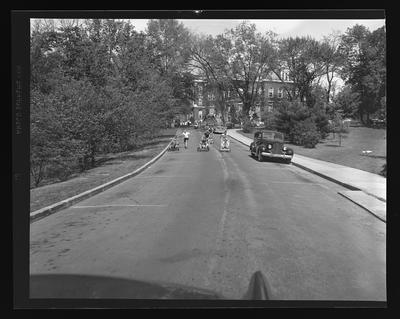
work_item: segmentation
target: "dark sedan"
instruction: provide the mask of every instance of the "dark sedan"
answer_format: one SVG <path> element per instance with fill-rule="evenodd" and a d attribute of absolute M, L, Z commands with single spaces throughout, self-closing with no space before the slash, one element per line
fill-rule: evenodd
<path fill-rule="evenodd" d="M 294 154 L 292 149 L 288 148 L 284 144 L 284 136 L 281 132 L 262 130 L 255 132 L 254 137 L 254 141 L 250 145 L 250 152 L 252 156 L 256 156 L 259 161 L 263 161 L 265 157 L 266 158 L 279 158 L 283 160 L 287 163 L 290 163 Z"/>

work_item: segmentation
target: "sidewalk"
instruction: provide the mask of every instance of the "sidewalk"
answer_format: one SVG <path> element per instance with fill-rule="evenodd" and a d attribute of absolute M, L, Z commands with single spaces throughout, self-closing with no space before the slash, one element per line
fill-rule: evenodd
<path fill-rule="evenodd" d="M 294 154 L 292 161 L 293 165 L 300 167 L 313 173 L 337 183 L 354 191 L 362 191 L 367 195 L 372 196 L 376 199 L 379 199 L 380 207 L 377 208 L 376 201 L 370 200 L 375 204 L 370 207 L 366 207 L 366 200 L 356 200 L 361 196 L 354 194 L 353 198 L 350 199 L 352 193 L 348 192 L 346 193 L 348 198 L 382 219 L 382 211 L 386 211 L 386 178 L 376 174 L 349 167 Z M 230 129 L 226 132 L 231 137 L 247 146 L 249 146 L 252 141 L 251 139 L 237 132 L 238 129 Z M 386 216 L 384 216 L 384 220 L 386 220 Z"/>

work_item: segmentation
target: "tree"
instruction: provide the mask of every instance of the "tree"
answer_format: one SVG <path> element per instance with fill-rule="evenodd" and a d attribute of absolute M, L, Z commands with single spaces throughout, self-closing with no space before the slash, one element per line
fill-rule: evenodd
<path fill-rule="evenodd" d="M 298 99 L 302 102 L 306 102 L 308 106 L 312 107 L 314 103 L 311 92 L 313 82 L 323 74 L 324 66 L 322 58 L 322 49 L 320 43 L 310 37 L 289 37 L 278 42 L 278 53 L 279 59 L 277 59 L 274 69 L 274 72 L 279 79 L 284 83 L 286 82 L 282 77 L 283 72 L 288 70 L 289 76 L 293 83 L 290 87 L 283 85 L 288 94 L 289 100 L 293 101 Z"/>
<path fill-rule="evenodd" d="M 382 98 L 386 96 L 386 35 L 384 27 L 378 29 L 371 33 L 367 28 L 361 25 L 357 25 L 348 29 L 342 37 L 340 49 L 347 58 L 343 69 L 342 74 L 346 81 L 346 84 L 350 85 L 353 91 L 359 93 L 359 99 L 358 114 L 362 122 L 368 122 L 370 115 L 378 111 L 382 105 Z"/>
<path fill-rule="evenodd" d="M 292 141 L 293 141 L 295 137 L 293 133 L 294 127 L 297 122 L 305 121 L 311 117 L 311 109 L 309 108 L 299 101 L 287 101 L 283 100 L 276 106 L 275 123 L 277 128 L 282 132 Z"/>
<path fill-rule="evenodd" d="M 345 118 L 352 118 L 356 115 L 360 102 L 359 97 L 359 93 L 353 91 L 351 87 L 351 86 L 348 85 L 342 88 L 342 89 L 337 95 L 333 101 L 335 106 L 335 109 L 339 109 Z"/>
<path fill-rule="evenodd" d="M 188 65 L 190 58 L 190 33 L 186 27 L 181 23 L 174 19 L 149 20 L 147 27 L 147 33 L 146 48 L 152 57 L 152 61 L 159 71 L 161 76 L 166 80 L 171 87 L 175 99 L 174 106 L 175 112 L 186 114 L 190 112 L 190 102 L 193 98 L 190 87 L 193 85 L 193 78 L 188 69 Z"/>
<path fill-rule="evenodd" d="M 248 117 L 249 112 L 260 93 L 261 79 L 272 70 L 276 56 L 273 44 L 275 35 L 271 32 L 267 32 L 265 35 L 256 32 L 256 26 L 245 21 L 240 24 L 235 28 L 227 31 L 223 34 L 217 36 L 214 42 L 215 48 L 215 68 L 219 70 L 225 77 L 232 87 L 243 104 L 242 112 L 244 117 Z"/>
<path fill-rule="evenodd" d="M 344 129 L 343 117 L 340 111 L 336 111 L 333 118 L 331 121 L 331 129 L 333 133 L 333 134 L 337 133 L 339 138 L 338 142 L 339 144 L 339 146 L 341 146 L 342 136 L 342 132 L 344 132 L 345 128 Z"/>
<path fill-rule="evenodd" d="M 192 37 L 191 50 L 191 62 L 190 66 L 196 70 L 197 70 L 199 75 L 207 79 L 208 82 L 212 92 L 216 97 L 215 99 L 217 112 L 221 114 L 224 124 L 226 120 L 225 116 L 227 107 L 228 95 L 232 88 L 231 84 L 225 73 L 219 67 L 219 57 L 215 41 L 211 36 L 194 36 Z"/>
<path fill-rule="evenodd" d="M 137 146 L 142 139 L 151 138 L 164 125 L 166 120 L 174 117 L 176 113 L 187 110 L 191 93 L 192 77 L 181 68 L 162 75 L 146 34 L 135 32 L 130 24 L 122 21 L 94 19 L 81 21 L 64 21 L 56 27 L 56 23 L 43 25 L 42 21 L 32 23 L 31 40 L 31 173 L 34 186 L 49 178 L 66 178 L 72 171 L 93 167 L 96 163 L 96 157 L 102 153 L 126 151 Z"/>
<path fill-rule="evenodd" d="M 342 53 L 340 49 L 340 37 L 339 33 L 335 32 L 325 37 L 324 36 L 321 46 L 321 56 L 326 83 L 326 102 L 329 103 L 331 98 L 331 93 L 334 83 L 334 78 L 337 77 L 344 63 L 345 57 Z"/>

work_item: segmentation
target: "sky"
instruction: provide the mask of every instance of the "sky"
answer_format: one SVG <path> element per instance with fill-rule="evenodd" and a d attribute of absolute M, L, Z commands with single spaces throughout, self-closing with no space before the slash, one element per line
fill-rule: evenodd
<path fill-rule="evenodd" d="M 321 39 L 334 31 L 338 31 L 344 33 L 348 28 L 358 24 L 365 25 L 371 32 L 385 25 L 385 19 L 353 20 L 327 20 L 329 19 L 319 20 L 315 19 L 311 20 L 296 20 L 292 19 L 278 20 L 249 20 L 248 22 L 256 24 L 257 31 L 262 32 L 269 30 L 274 31 L 279 37 L 300 36 L 304 36 L 309 35 L 317 40 Z M 225 29 L 229 29 L 233 28 L 244 20 L 220 19 L 199 19 L 195 20 L 191 19 L 177 19 L 181 22 L 190 30 L 195 33 L 209 34 L 214 36 L 223 33 Z M 137 31 L 145 31 L 148 20 L 143 19 L 130 20 Z"/>
<path fill-rule="evenodd" d="M 249 19 L 245 21 L 255 24 L 258 32 L 273 31 L 281 38 L 300 36 L 310 36 L 319 41 L 324 37 L 336 31 L 343 33 L 350 27 L 359 24 L 366 26 L 371 32 L 385 25 L 385 19 L 379 19 L 358 20 L 342 19 L 337 19 L 333 20 L 329 19 L 320 20 L 316 19 L 301 20 L 289 19 L 261 19 L 255 20 Z M 177 19 L 181 22 L 191 31 L 195 33 L 210 35 L 214 36 L 218 34 L 222 34 L 225 30 L 233 28 L 244 20 L 222 19 Z M 136 31 L 145 31 L 148 23 L 148 19 L 129 19 L 130 21 L 135 27 Z M 31 19 L 32 23 L 36 19 Z M 128 19 L 123 19 L 127 21 Z"/>

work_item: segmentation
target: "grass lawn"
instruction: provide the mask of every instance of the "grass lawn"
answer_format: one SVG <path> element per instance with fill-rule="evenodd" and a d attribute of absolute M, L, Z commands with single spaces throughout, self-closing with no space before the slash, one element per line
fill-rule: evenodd
<path fill-rule="evenodd" d="M 79 194 L 83 192 L 101 185 L 105 183 L 127 174 L 135 170 L 149 161 L 163 150 L 170 141 L 172 137 L 175 133 L 177 129 L 165 129 L 158 138 L 152 140 L 143 145 L 139 149 L 132 151 L 114 154 L 107 154 L 97 159 L 99 163 L 97 167 L 75 175 L 71 178 L 65 181 L 46 185 L 39 187 L 30 190 L 30 211 L 32 212 Z"/>
<path fill-rule="evenodd" d="M 381 172 L 383 166 L 386 162 L 386 129 L 379 129 L 363 127 L 354 127 L 350 126 L 348 134 L 343 134 L 340 147 L 337 134 L 335 137 L 331 134 L 314 148 L 310 149 L 287 143 L 285 144 L 294 150 L 294 153 L 312 158 L 330 162 L 355 168 L 377 174 Z M 238 131 L 249 138 L 253 138 L 253 134 L 245 133 Z M 366 150 L 373 151 L 368 155 L 363 155 L 362 152 Z"/>

